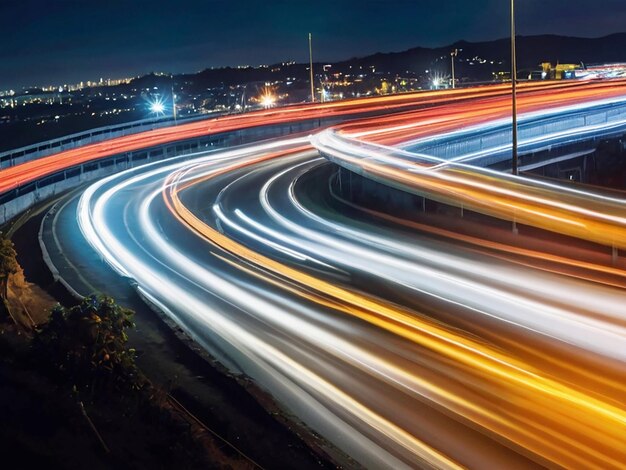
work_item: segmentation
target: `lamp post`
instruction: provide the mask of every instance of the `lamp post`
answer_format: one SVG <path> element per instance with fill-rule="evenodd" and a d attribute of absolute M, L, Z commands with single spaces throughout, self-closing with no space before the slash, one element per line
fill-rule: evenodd
<path fill-rule="evenodd" d="M 517 97 L 516 93 L 517 89 L 517 75 L 516 52 L 516 42 L 515 13 L 514 0 L 511 0 L 511 58 L 512 102 L 512 174 L 516 176 L 519 174 L 518 165 L 518 136 L 517 113 Z"/>
<path fill-rule="evenodd" d="M 308 36 L 309 46 L 310 70 L 310 78 L 311 98 L 311 102 L 315 102 L 314 80 L 313 66 L 312 49 L 312 35 L 310 32 Z"/>
<path fill-rule="evenodd" d="M 176 101 L 176 97 L 174 89 L 174 77 L 172 73 L 171 78 L 171 85 L 172 105 L 172 109 L 173 117 L 175 125 L 177 124 L 177 116 Z"/>
<path fill-rule="evenodd" d="M 451 52 L 451 62 L 452 82 L 452 89 L 455 89 L 455 58 L 458 54 L 458 49 L 455 49 L 455 50 Z"/>

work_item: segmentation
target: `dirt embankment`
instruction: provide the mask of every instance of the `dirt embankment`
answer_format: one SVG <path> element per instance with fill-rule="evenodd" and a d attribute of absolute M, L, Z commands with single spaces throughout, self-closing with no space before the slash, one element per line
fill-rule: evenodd
<path fill-rule="evenodd" d="M 63 374 L 44 365 L 31 346 L 34 330 L 47 322 L 52 308 L 59 302 L 39 285 L 26 281 L 22 267 L 10 277 L 8 291 L 9 317 L 0 319 L 0 413 L 2 425 L 0 429 L 0 453 L 7 468 L 66 468 L 71 469 L 94 468 L 201 468 L 205 469 L 256 468 L 255 464 L 244 455 L 218 438 L 165 390 L 150 384 L 141 390 L 123 392 L 109 391 L 96 394 L 78 391 Z M 19 249 L 24 247 L 21 239 L 16 244 Z M 29 251 L 26 258 L 37 255 Z"/>
<path fill-rule="evenodd" d="M 8 302 L 12 318 L 20 327 L 30 330 L 36 326 L 46 322 L 51 309 L 57 302 L 54 298 L 37 285 L 29 282 L 25 279 L 24 274 L 22 269 L 10 278 L 8 292 L 9 290 Z"/>
<path fill-rule="evenodd" d="M 336 468 L 335 459 L 352 467 L 353 462 L 298 422 L 285 414 L 275 402 L 245 377 L 233 377 L 211 359 L 207 360 L 188 339 L 183 340 L 154 313 L 134 292 L 125 296 L 123 305 L 136 311 L 137 332 L 130 334 L 130 344 L 141 352 L 137 363 L 156 391 L 153 400 L 162 415 L 179 420 L 178 431 L 170 440 L 161 438 L 173 435 L 169 430 L 146 432 L 140 429 L 142 419 L 148 427 L 154 427 L 154 421 L 120 409 L 116 419 L 109 403 L 85 404 L 89 415 L 99 428 L 103 426 L 104 442 L 138 442 L 130 447 L 139 463 L 129 468 L 145 468 L 154 465 L 146 459 L 157 450 L 189 460 L 176 465 L 166 458 L 158 459 L 157 468 L 193 468 L 198 459 L 204 462 L 201 468 L 251 468 L 257 462 L 266 468 Z M 39 300 L 24 304 L 28 310 L 49 306 L 50 299 L 55 299 L 67 306 L 76 305 L 76 300 L 53 277 L 43 262 L 37 236 L 41 222 L 48 209 L 38 209 L 39 214 L 31 213 L 23 222 L 13 239 L 28 280 L 34 283 L 16 287 L 23 299 L 31 295 Z M 63 451 L 53 457 L 41 449 L 57 448 L 47 435 L 32 452 L 53 463 L 63 456 Z M 68 424 L 69 408 L 76 408 L 76 403 L 69 403 L 66 412 L 50 418 L 37 412 L 36 416 L 44 422 L 58 421 L 54 426 L 61 430 Z M 111 453 L 119 456 L 115 467 L 128 468 L 128 446 L 122 447 L 111 444 Z M 7 449 L 15 448 L 18 456 L 24 447 L 11 433 L 0 432 L 0 439 L 8 437 Z M 6 385 L 13 383 L 16 395 L 25 385 L 10 378 Z M 71 448 L 82 448 L 86 443 L 77 440 Z M 71 395 L 67 388 L 58 390 L 63 397 Z M 27 428 L 24 432 L 28 444 L 32 430 Z M 110 469 L 111 456 L 107 456 L 103 464 Z M 106 435 L 106 422 L 110 422 L 110 434 Z M 145 439 L 136 441 L 137 435 L 146 435 Z M 87 433 L 83 427 L 79 434 Z"/>

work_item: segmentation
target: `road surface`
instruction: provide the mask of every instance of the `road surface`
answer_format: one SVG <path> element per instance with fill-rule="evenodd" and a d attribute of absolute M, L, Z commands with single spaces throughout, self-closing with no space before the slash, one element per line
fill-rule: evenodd
<path fill-rule="evenodd" d="M 85 238 L 119 274 L 132 280 L 141 292 L 176 320 L 199 344 L 233 370 L 246 373 L 307 424 L 368 468 L 438 467 L 531 468 L 539 465 L 600 468 L 622 468 L 626 455 L 624 270 L 597 262 L 521 246 L 503 234 L 468 235 L 451 229 L 447 221 L 425 224 L 358 207 L 340 198 L 333 190 L 334 169 L 309 146 L 309 138 L 286 139 L 199 155 L 192 160 L 161 162 L 126 171 L 95 183 L 84 192 L 77 209 L 77 222 Z M 388 122 L 367 122 L 341 128 L 345 134 L 371 132 L 363 145 L 398 145 L 429 126 L 407 115 L 399 118 L 412 129 L 410 135 Z M 546 106 L 553 97 L 562 105 L 624 93 L 611 87 L 571 85 L 572 89 L 528 92 L 529 108 Z M 438 175 L 456 171 L 473 184 L 481 178 L 524 197 L 502 197 L 519 213 L 537 190 L 531 183 L 466 168 L 461 171 L 444 166 Z M 480 97 L 462 107 L 482 111 L 461 121 L 488 122 L 504 111 L 503 96 Z M 558 186 L 533 199 L 542 209 L 574 196 Z M 621 201 L 593 202 L 595 210 L 618 231 L 622 223 L 609 211 L 620 207 Z M 482 200 L 493 189 L 484 184 L 468 197 L 479 207 L 494 207 L 494 200 Z M 551 231 L 588 239 L 584 233 L 559 230 L 570 221 L 552 219 Z M 443 119 L 427 131 L 440 132 L 460 124 Z M 578 196 L 583 203 L 592 196 Z"/>

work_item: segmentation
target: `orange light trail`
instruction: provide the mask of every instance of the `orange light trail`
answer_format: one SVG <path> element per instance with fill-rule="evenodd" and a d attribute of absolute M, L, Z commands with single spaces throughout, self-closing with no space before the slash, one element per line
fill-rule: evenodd
<path fill-rule="evenodd" d="M 183 140 L 255 127 L 281 124 L 332 117 L 343 117 L 368 113 L 386 113 L 414 107 L 432 106 L 444 102 L 464 101 L 479 97 L 500 96 L 506 95 L 509 87 L 500 85 L 479 88 L 426 92 L 308 105 L 298 105 L 237 115 L 233 115 L 154 130 L 112 139 L 30 161 L 0 170 L 0 194 L 69 168 L 115 155 Z M 578 88 L 580 84 L 529 84 L 521 88 L 520 93 L 530 92 L 536 88 L 557 90 L 565 88 Z"/>
<path fill-rule="evenodd" d="M 612 467 L 619 468 L 626 457 L 626 453 L 620 433 L 626 429 L 626 411 L 608 400 L 603 400 L 580 391 L 565 382 L 546 376 L 535 367 L 454 330 L 449 329 L 416 312 L 407 311 L 381 302 L 374 298 L 330 283 L 260 254 L 222 234 L 198 219 L 180 200 L 179 192 L 241 167 L 240 163 L 189 181 L 189 169 L 172 174 L 165 185 L 164 194 L 167 205 L 180 221 L 215 246 L 235 257 L 238 262 L 257 270 L 257 275 L 264 277 L 271 273 L 273 284 L 291 290 L 295 289 L 308 300 L 327 306 L 381 328 L 412 342 L 442 358 L 432 360 L 451 361 L 458 375 L 468 377 L 481 394 L 468 402 L 468 391 L 455 393 L 413 376 L 410 371 L 404 371 L 413 382 L 421 385 L 434 402 L 458 415 L 459 419 L 468 420 L 489 433 L 505 438 L 513 445 L 553 464 L 567 466 Z M 489 403 L 488 396 L 499 397 L 496 403 Z M 187 180 L 179 186 L 183 174 Z M 502 399 L 507 405 L 502 408 Z"/>
<path fill-rule="evenodd" d="M 460 440 L 472 433 L 490 439 L 486 449 L 504 446 L 538 464 L 576 468 L 626 468 L 626 410 L 623 402 L 626 386 L 616 375 L 604 376 L 605 369 L 615 372 L 609 365 L 591 371 L 575 346 L 553 357 L 544 337 L 516 345 L 517 339 L 526 337 L 508 324 L 492 334 L 476 335 L 488 322 L 467 331 L 429 315 L 428 308 L 400 306 L 349 285 L 349 281 L 329 281 L 317 272 L 260 252 L 204 222 L 183 201 L 184 194 L 206 184 L 221 184 L 220 178 L 236 172 L 249 174 L 274 162 L 300 157 L 312 148 L 299 142 L 286 150 L 264 149 L 237 159 L 179 165 L 156 190 L 175 219 L 207 243 L 207 252 L 241 273 L 320 310 L 331 310 L 330 320 L 340 317 L 384 334 L 385 341 L 414 355 L 414 360 L 400 360 L 388 351 L 379 355 L 368 350 L 366 341 L 359 347 L 318 349 L 376 381 L 370 392 L 376 392 L 382 382 L 415 405 L 425 405 L 456 421 Z M 33 161 L 0 172 L 0 193 L 62 169 L 115 154 L 190 138 L 251 127 L 333 117 L 367 117 L 337 127 L 334 136 L 350 150 L 339 150 L 328 144 L 325 148 L 367 173 L 419 194 L 498 217 L 613 246 L 626 246 L 624 205 L 607 199 L 589 202 L 585 194 L 563 194 L 556 189 L 463 166 L 441 164 L 441 169 L 412 162 L 407 170 L 406 161 L 385 147 L 506 118 L 509 112 L 509 85 L 434 92 L 282 108 L 194 123 L 120 138 Z M 355 397 L 363 391 L 339 387 L 283 353 L 278 362 L 320 385 L 324 392 L 353 413 L 350 417 L 365 423 L 431 465 L 456 469 L 457 463 L 445 453 L 445 444 L 423 441 L 383 414 L 393 415 L 394 402 L 381 407 L 381 412 L 366 406 Z M 572 270 L 571 274 L 601 284 L 601 274 L 622 280 L 623 273 L 615 269 L 455 233 L 443 229 L 393 220 L 406 226 L 471 246 L 474 251 L 518 263 L 550 262 L 553 269 Z M 519 109 L 525 114 L 556 106 L 567 106 L 625 95 L 626 81 L 531 84 L 521 87 Z M 131 256 L 153 290 L 164 289 L 163 276 L 142 259 L 107 231 L 104 205 L 117 191 L 115 187 L 105 189 L 105 195 L 95 203 L 90 198 L 98 192 L 92 186 L 79 206 L 82 222 L 105 251 L 110 241 L 118 249 L 117 258 L 112 247 L 106 255 L 123 267 Z M 209 274 L 172 247 L 174 242 L 164 237 L 156 241 L 145 238 L 146 244 L 165 245 L 154 259 L 165 265 L 169 259 L 181 264 L 166 267 L 195 286 Z M 139 225 L 149 218 L 149 203 L 141 203 Z M 378 152 L 385 163 L 350 153 L 358 152 L 376 157 Z M 258 340 L 258 348 L 268 352 L 273 346 Z M 172 289 L 181 295 L 185 288 L 172 282 Z M 494 336 L 504 330 L 511 334 L 499 340 Z M 507 292 L 496 292 L 489 299 L 507 296 Z M 91 204 L 97 214 L 90 220 Z M 255 342 L 251 331 L 245 341 Z M 457 305 L 471 312 L 472 305 Z M 459 322 L 476 320 L 470 315 Z M 269 315 L 261 321 L 272 323 Z M 302 320 L 293 315 L 290 322 Z"/>

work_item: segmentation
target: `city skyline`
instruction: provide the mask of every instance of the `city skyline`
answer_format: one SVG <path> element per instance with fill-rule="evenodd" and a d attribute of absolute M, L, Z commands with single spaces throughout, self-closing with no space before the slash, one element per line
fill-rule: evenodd
<path fill-rule="evenodd" d="M 292 59 L 302 63 L 307 59 L 306 34 L 310 31 L 314 36 L 314 57 L 320 61 L 335 61 L 377 52 L 401 51 L 414 47 L 435 47 L 447 45 L 459 40 L 476 41 L 496 39 L 507 36 L 508 1 L 482 0 L 471 3 L 459 0 L 444 2 L 396 2 L 392 8 L 377 0 L 360 1 L 345 0 L 337 4 L 324 0 L 313 5 L 300 2 L 256 2 L 243 0 L 236 5 L 221 1 L 184 1 L 174 5 L 164 0 L 128 2 L 114 1 L 99 6 L 72 0 L 50 2 L 27 0 L 23 2 L 5 2 L 0 7 L 1 16 L 17 20 L 5 24 L 5 46 L 0 54 L 0 90 L 57 83 L 75 83 L 101 77 L 130 77 L 158 70 L 173 73 L 191 73 L 211 67 L 270 64 Z M 591 5 L 584 1 L 531 0 L 518 7 L 518 35 L 557 34 L 585 37 L 597 37 L 624 31 L 626 22 L 626 4 L 618 0 L 602 0 Z"/>

